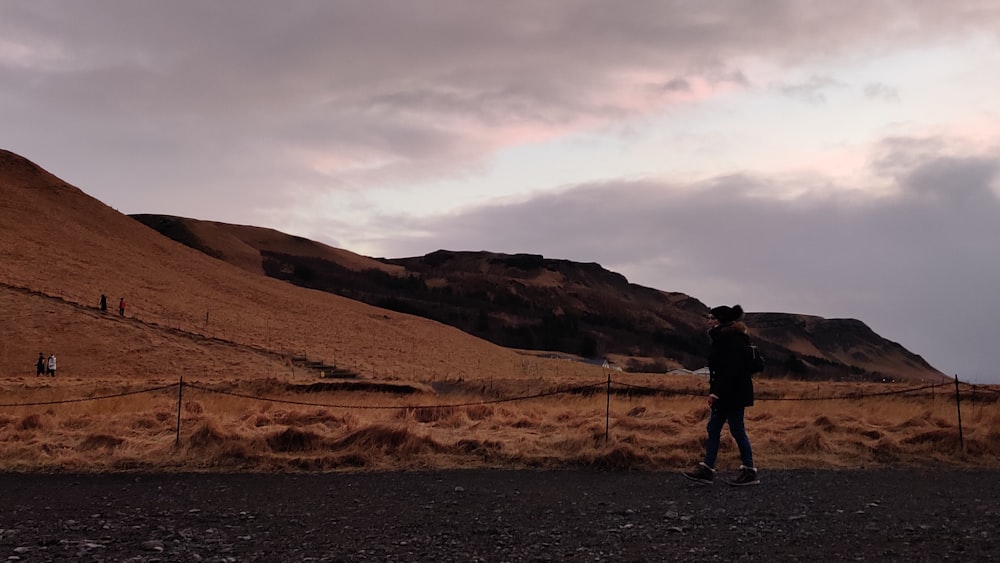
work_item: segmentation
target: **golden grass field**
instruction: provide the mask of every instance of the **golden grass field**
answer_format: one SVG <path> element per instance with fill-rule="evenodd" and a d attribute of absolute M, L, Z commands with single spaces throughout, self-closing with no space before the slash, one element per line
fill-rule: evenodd
<path fill-rule="evenodd" d="M 261 472 L 390 470 L 461 468 L 580 468 L 667 471 L 685 467 L 699 461 L 708 410 L 699 394 L 707 384 L 698 378 L 613 373 L 610 402 L 606 381 L 596 380 L 590 394 L 566 393 L 494 403 L 568 388 L 528 379 L 473 384 L 452 382 L 448 393 L 422 392 L 406 393 L 340 391 L 304 392 L 311 379 L 291 377 L 241 381 L 185 379 L 180 407 L 181 423 L 178 442 L 177 424 L 179 380 L 151 379 L 139 385 L 78 379 L 15 377 L 2 380 L 3 403 L 0 412 L 0 471 L 238 471 Z M 1000 464 L 1000 407 L 992 390 L 962 386 L 963 448 L 960 444 L 953 385 L 885 397 L 872 394 L 909 388 L 900 386 L 760 381 L 757 393 L 764 398 L 747 412 L 747 424 L 760 468 L 862 468 L 918 465 L 997 468 Z M 733 441 L 725 435 L 718 467 L 734 469 L 739 464 Z M 31 406 L 8 406 L 12 403 L 40 403 L 99 397 L 162 387 L 169 388 L 114 398 Z M 681 395 L 634 395 L 649 388 L 685 393 Z M 854 397 L 822 400 L 772 400 L 776 398 Z"/>

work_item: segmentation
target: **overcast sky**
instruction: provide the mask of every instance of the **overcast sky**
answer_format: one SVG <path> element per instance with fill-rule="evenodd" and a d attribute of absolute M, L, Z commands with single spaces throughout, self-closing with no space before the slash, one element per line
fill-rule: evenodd
<path fill-rule="evenodd" d="M 124 213 L 160 213 L 274 228 L 370 256 L 405 257 L 441 249 L 523 252 L 600 264 L 642 285 L 690 294 L 709 305 L 741 303 L 746 309 L 861 319 L 878 332 L 964 380 L 1000 383 L 995 324 L 1000 304 L 1000 3 L 992 0 L 684 1 L 274 1 L 0 0 L 0 147 L 17 152 Z"/>

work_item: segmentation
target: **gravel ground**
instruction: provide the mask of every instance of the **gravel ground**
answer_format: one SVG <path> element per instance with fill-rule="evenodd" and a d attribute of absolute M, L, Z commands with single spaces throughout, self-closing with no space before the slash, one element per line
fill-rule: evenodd
<path fill-rule="evenodd" d="M 10 561 L 358 561 L 838 561 L 1000 561 L 1000 488 L 997 471 L 914 470 L 762 472 L 760 487 L 691 484 L 678 474 L 469 470 L 401 473 L 271 475 L 165 474 L 56 475 L 0 474 L 0 557 Z"/>

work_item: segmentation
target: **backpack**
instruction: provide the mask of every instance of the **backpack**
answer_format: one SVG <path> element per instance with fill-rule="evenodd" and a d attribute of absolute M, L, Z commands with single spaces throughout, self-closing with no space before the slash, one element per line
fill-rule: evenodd
<path fill-rule="evenodd" d="M 745 351 L 745 366 L 748 373 L 752 375 L 764 371 L 766 364 L 765 358 L 756 345 L 748 344 Z"/>

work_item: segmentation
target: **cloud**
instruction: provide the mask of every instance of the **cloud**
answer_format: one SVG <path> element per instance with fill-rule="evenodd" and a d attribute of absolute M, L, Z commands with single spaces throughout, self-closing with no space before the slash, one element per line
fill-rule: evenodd
<path fill-rule="evenodd" d="M 880 83 L 870 83 L 864 87 L 864 94 L 866 98 L 874 100 L 880 100 L 892 102 L 899 102 L 901 99 L 899 92 L 896 88 Z"/>
<path fill-rule="evenodd" d="M 689 92 L 691 89 L 691 85 L 686 79 L 677 77 L 670 80 L 665 84 L 664 83 L 663 89 L 669 92 L 674 91 Z"/>
<path fill-rule="evenodd" d="M 778 88 L 786 96 L 811 104 L 825 104 L 827 100 L 826 93 L 832 89 L 845 87 L 845 85 L 829 77 L 821 76 L 812 76 L 806 82 L 779 85 Z"/>
<path fill-rule="evenodd" d="M 753 83 L 744 66 L 753 60 L 773 60 L 785 65 L 862 48 L 877 50 L 929 36 L 945 38 L 997 22 L 997 11 L 976 2 L 893 4 L 856 1 L 802 4 L 788 1 L 673 4 L 649 1 L 630 3 L 628 9 L 584 2 L 561 2 L 542 7 L 532 1 L 477 4 L 447 0 L 424 4 L 298 1 L 292 6 L 250 0 L 211 2 L 46 2 L 5 4 L 0 10 L 0 78 L 13 91 L 0 99 L 0 113 L 9 147 L 39 154 L 83 153 L 72 166 L 97 184 L 108 176 L 84 161 L 115 152 L 137 165 L 125 182 L 143 184 L 140 171 L 168 158 L 195 173 L 151 183 L 150 190 L 174 189 L 190 195 L 203 191 L 195 176 L 214 186 L 255 167 L 263 153 L 279 170 L 306 168 L 315 174 L 296 174 L 299 193 L 406 182 L 411 178 L 460 174 L 509 146 L 559 137 Z M 259 205 L 269 201 L 274 185 L 242 179 L 227 186 Z M 789 95 L 821 103 L 830 79 L 818 78 L 785 87 Z M 61 131 L 55 147 L 47 131 Z M 909 27 L 887 25 L 904 17 Z M 202 158 L 207 150 L 220 158 Z"/>

